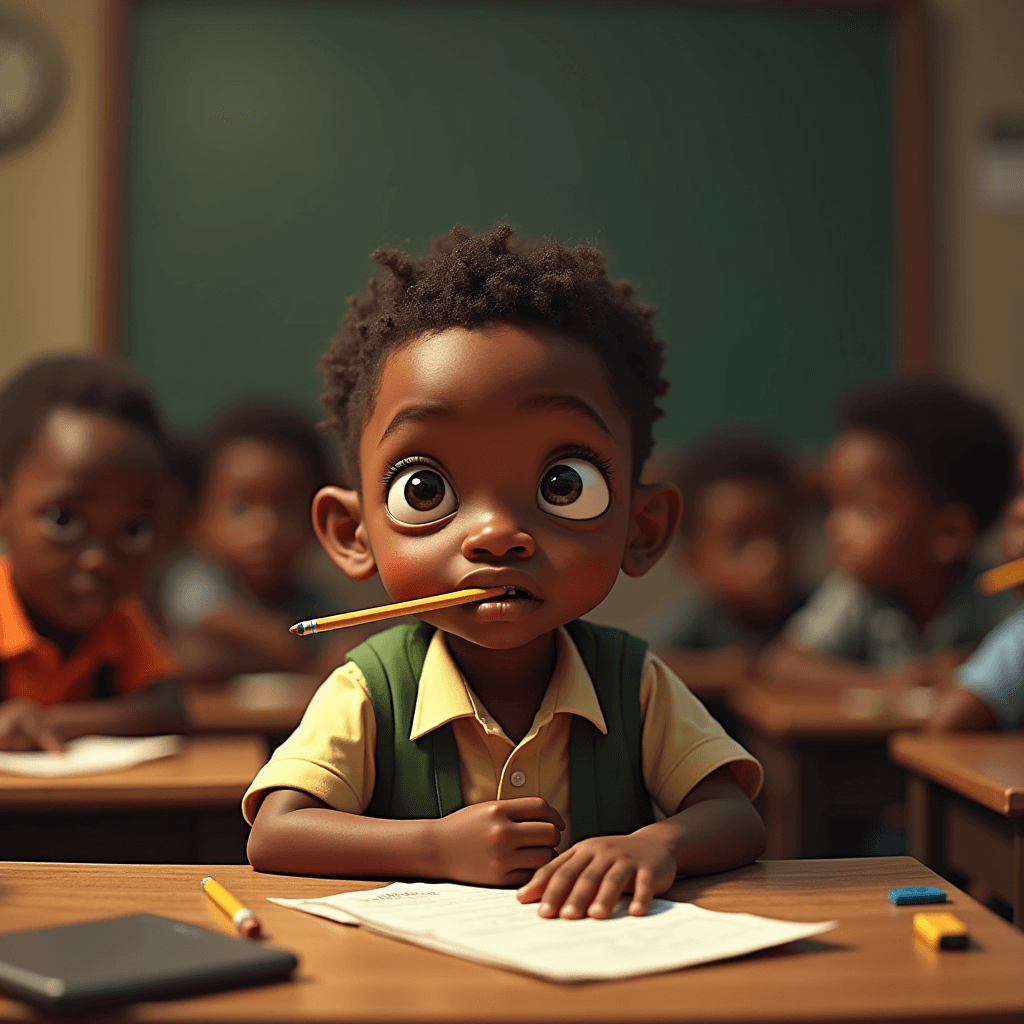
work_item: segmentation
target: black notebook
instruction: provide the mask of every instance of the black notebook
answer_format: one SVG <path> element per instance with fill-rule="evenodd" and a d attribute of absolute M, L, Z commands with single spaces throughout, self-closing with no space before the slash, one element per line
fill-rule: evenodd
<path fill-rule="evenodd" d="M 0 935 L 0 992 L 52 1010 L 78 1011 L 142 1000 L 180 996 L 286 979 L 298 964 L 293 954 L 160 916 L 139 914 L 58 927 L 30 930 Z"/>

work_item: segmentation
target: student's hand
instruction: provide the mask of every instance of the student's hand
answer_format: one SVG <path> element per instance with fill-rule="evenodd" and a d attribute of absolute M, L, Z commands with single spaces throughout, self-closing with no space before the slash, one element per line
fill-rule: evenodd
<path fill-rule="evenodd" d="M 663 844 L 637 834 L 589 838 L 582 841 L 537 870 L 530 882 L 518 891 L 517 897 L 523 904 L 540 900 L 539 913 L 542 917 L 582 918 L 585 914 L 593 918 L 608 918 L 622 892 L 633 891 L 628 913 L 639 917 L 647 912 L 653 897 L 665 891 L 672 885 L 677 873 L 677 862 Z"/>
<path fill-rule="evenodd" d="M 0 703 L 0 750 L 12 751 L 43 750 L 58 752 L 63 751 L 63 744 L 55 729 L 49 721 L 48 710 L 31 700 L 18 697 Z"/>
<path fill-rule="evenodd" d="M 559 813 L 540 797 L 526 797 L 511 800 L 493 801 L 468 806 L 435 821 L 434 832 L 439 876 L 480 885 L 517 885 L 527 881 L 536 869 L 551 861 L 566 825 Z"/>

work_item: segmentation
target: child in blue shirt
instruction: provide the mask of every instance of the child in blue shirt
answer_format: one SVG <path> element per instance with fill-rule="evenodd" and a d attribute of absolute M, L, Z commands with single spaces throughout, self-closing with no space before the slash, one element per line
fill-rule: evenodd
<path fill-rule="evenodd" d="M 944 697 L 929 724 L 931 728 L 952 730 L 985 729 L 996 727 L 1019 728 L 1024 722 L 1024 609 L 1020 609 L 988 635 L 972 658 L 963 665 L 955 675 L 955 688 Z M 1021 489 L 1010 507 L 1002 539 L 1002 553 L 1007 561 L 1024 558 L 1024 447 L 1017 462 Z"/>

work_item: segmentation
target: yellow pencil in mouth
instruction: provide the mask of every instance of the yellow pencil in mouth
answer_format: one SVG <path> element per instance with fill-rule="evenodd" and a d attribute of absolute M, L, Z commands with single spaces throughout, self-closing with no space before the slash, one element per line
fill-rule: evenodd
<path fill-rule="evenodd" d="M 1024 558 L 1020 558 L 992 569 L 979 576 L 977 582 L 977 587 L 983 594 L 993 594 L 1008 589 L 1024 582 Z"/>
<path fill-rule="evenodd" d="M 289 630 L 293 634 L 304 635 L 368 623 L 406 615 L 414 615 L 502 596 L 514 596 L 515 587 L 505 585 L 483 588 L 471 588 L 369 609 L 303 621 L 291 626 Z"/>

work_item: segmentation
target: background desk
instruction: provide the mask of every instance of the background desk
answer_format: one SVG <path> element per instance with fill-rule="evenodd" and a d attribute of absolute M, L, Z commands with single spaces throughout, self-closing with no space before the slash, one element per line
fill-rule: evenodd
<path fill-rule="evenodd" d="M 951 871 L 972 880 L 982 881 L 1011 906 L 1015 923 L 1024 928 L 1024 734 L 977 733 L 945 735 L 897 734 L 890 738 L 890 757 L 907 770 L 907 824 L 909 852 L 941 873 Z"/>
<path fill-rule="evenodd" d="M 264 736 L 270 749 L 279 744 L 298 724 L 310 700 L 323 680 L 319 677 L 282 674 L 267 674 L 267 678 L 247 677 L 216 683 L 189 683 L 183 685 L 183 699 L 188 720 L 194 731 L 201 733 L 258 733 Z"/>
<path fill-rule="evenodd" d="M 797 920 L 837 919 L 840 927 L 820 938 L 734 960 L 639 979 L 563 986 L 479 965 L 268 904 L 264 896 L 311 897 L 367 886 L 335 880 L 259 875 L 242 866 L 198 866 L 4 865 L 0 890 L 0 931 L 46 926 L 146 910 L 214 928 L 228 928 L 198 888 L 200 879 L 211 871 L 261 916 L 271 943 L 296 952 L 301 963 L 294 983 L 162 1003 L 140 1004 L 106 1021 L 240 1024 L 345 1021 L 433 1024 L 476 1021 L 509 1024 L 718 1021 L 753 1024 L 840 1021 L 972 1022 L 1024 1020 L 1024 935 L 955 889 L 951 909 L 967 923 L 975 943 L 969 951 L 931 955 L 915 942 L 911 924 L 914 908 L 892 908 L 885 896 L 891 886 L 936 884 L 937 876 L 909 857 L 851 861 L 764 862 L 731 873 L 677 883 L 670 895 L 714 910 L 751 912 Z M 0 999 L 0 1023 L 34 1019 L 22 1005 Z"/>
<path fill-rule="evenodd" d="M 74 861 L 130 861 L 148 863 L 179 863 L 200 860 L 243 863 L 247 830 L 239 810 L 242 795 L 267 757 L 265 743 L 257 736 L 190 738 L 181 754 L 116 772 L 61 778 L 40 778 L 0 774 L 0 859 Z"/>
<path fill-rule="evenodd" d="M 842 692 L 807 686 L 747 683 L 729 692 L 728 703 L 739 720 L 739 737 L 750 752 L 760 760 L 765 770 L 765 786 L 759 802 L 768 832 L 767 858 L 815 857 L 825 854 L 845 855 L 857 852 L 845 847 L 843 836 L 823 836 L 823 823 L 828 812 L 841 809 L 852 816 L 878 814 L 885 805 L 901 802 L 903 786 L 900 774 L 888 761 L 885 742 L 891 731 L 916 727 L 921 720 L 901 713 L 892 705 L 883 716 L 852 716 Z"/>

